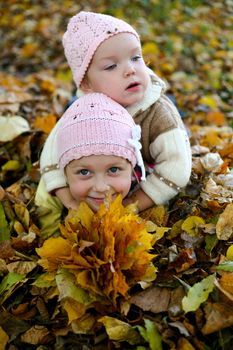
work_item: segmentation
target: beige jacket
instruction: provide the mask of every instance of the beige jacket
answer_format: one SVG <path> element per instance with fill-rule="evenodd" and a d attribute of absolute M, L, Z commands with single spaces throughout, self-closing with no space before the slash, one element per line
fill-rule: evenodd
<path fill-rule="evenodd" d="M 140 185 L 144 192 L 157 204 L 162 204 L 166 203 L 180 191 L 180 189 L 186 185 L 190 177 L 191 171 L 191 153 L 188 135 L 178 112 L 173 103 L 164 95 L 165 85 L 161 79 L 154 75 L 151 75 L 151 80 L 142 102 L 132 106 L 127 109 L 134 119 L 136 123 L 140 125 L 142 129 L 142 152 L 144 161 L 155 164 L 154 172 L 147 176 L 146 181 L 141 182 Z M 56 189 L 62 187 L 67 186 L 64 175 L 60 170 L 58 166 L 57 145 L 57 128 L 60 121 L 58 122 L 48 137 L 45 144 L 41 155 L 40 162 L 42 177 L 47 191 L 51 192 Z"/>

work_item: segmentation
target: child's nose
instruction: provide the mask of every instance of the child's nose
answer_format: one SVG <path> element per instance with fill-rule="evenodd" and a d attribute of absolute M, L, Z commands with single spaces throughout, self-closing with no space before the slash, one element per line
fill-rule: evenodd
<path fill-rule="evenodd" d="M 126 77 L 131 75 L 135 73 L 135 69 L 132 63 L 128 63 L 128 64 L 125 69 L 125 75 Z"/>
<path fill-rule="evenodd" d="M 106 192 L 110 190 L 110 187 L 106 181 L 103 177 L 99 177 L 95 179 L 95 182 L 93 188 L 94 186 L 95 191 L 100 192 Z"/>

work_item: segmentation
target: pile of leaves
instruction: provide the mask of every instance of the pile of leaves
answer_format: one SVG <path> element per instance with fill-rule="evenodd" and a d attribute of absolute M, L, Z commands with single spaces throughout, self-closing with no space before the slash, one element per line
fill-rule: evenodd
<path fill-rule="evenodd" d="M 134 214 L 134 209 L 129 207 L 123 208 L 121 196 L 109 204 L 101 207 L 97 214 L 93 213 L 86 203 L 81 203 L 77 211 L 71 211 L 65 220 L 65 224 L 61 226 L 61 235 L 57 237 L 52 237 L 46 240 L 41 248 L 36 249 L 37 253 L 41 258 L 38 262 L 48 273 L 43 274 L 34 284 L 39 286 L 49 280 L 53 285 L 55 280 L 63 306 L 68 315 L 69 322 L 76 321 L 76 327 L 81 325 L 83 331 L 87 333 L 93 328 L 94 317 L 89 310 L 94 309 L 105 315 L 107 312 L 113 312 L 119 309 L 119 296 L 124 296 L 123 300 L 127 300 L 129 291 L 136 283 L 147 284 L 156 278 L 156 269 L 152 262 L 154 256 L 150 251 L 156 238 L 149 230 L 155 230 L 156 226 L 148 223 Z M 85 325 L 82 324 L 85 317 Z"/>
<path fill-rule="evenodd" d="M 233 322 L 233 166 L 232 93 L 233 72 L 232 61 L 232 1 L 136 1 L 132 4 L 127 1 L 83 1 L 79 4 L 71 0 L 51 2 L 18 2 L 13 0 L 1 5 L 0 31 L 1 35 L 0 66 L 0 315 L 0 350 L 125 349 L 230 350 L 233 346 L 232 326 Z M 135 26 L 141 36 L 146 63 L 167 81 L 169 95 L 177 104 L 190 136 L 193 158 L 192 174 L 188 186 L 167 205 L 155 207 L 136 216 L 131 207 L 123 209 L 120 199 L 95 215 L 84 205 L 75 213 L 70 213 L 61 227 L 60 236 L 50 237 L 40 231 L 39 219 L 43 214 L 33 201 L 40 177 L 38 161 L 42 146 L 51 129 L 62 114 L 74 91 L 71 75 L 63 53 L 61 38 L 69 18 L 81 9 L 103 12 L 121 17 Z M 112 240 L 117 231 L 123 240 Z M 106 244 L 99 243 L 105 236 Z"/>

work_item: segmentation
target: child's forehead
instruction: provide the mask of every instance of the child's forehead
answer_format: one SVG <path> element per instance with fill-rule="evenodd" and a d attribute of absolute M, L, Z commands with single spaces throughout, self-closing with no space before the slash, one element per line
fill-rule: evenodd
<path fill-rule="evenodd" d="M 97 165 L 99 166 L 97 167 L 108 167 L 117 166 L 121 165 L 125 163 L 129 163 L 129 161 L 125 158 L 111 154 L 93 154 L 88 156 L 84 156 L 78 159 L 75 159 L 69 163 L 69 167 L 93 167 Z"/>
<path fill-rule="evenodd" d="M 104 55 L 111 55 L 111 53 L 121 53 L 134 51 L 141 50 L 141 45 L 140 43 L 135 36 L 131 33 L 120 33 L 118 34 L 110 37 L 101 43 L 94 53 L 94 57 Z"/>

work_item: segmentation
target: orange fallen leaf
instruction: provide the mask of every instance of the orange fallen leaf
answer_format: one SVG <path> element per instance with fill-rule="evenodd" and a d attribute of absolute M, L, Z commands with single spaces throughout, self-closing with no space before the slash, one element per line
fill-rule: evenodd
<path fill-rule="evenodd" d="M 56 116 L 52 114 L 49 114 L 45 116 L 37 116 L 35 119 L 34 124 L 34 128 L 43 130 L 45 133 L 49 134 L 49 133 L 55 125 L 57 120 L 57 118 Z"/>
<path fill-rule="evenodd" d="M 219 282 L 222 288 L 226 290 L 228 292 L 232 294 L 232 298 L 233 296 L 233 273 L 231 272 L 223 273 L 222 271 L 222 275 Z"/>
<path fill-rule="evenodd" d="M 65 224 L 61 226 L 61 236 L 47 239 L 41 248 L 36 249 L 41 258 L 38 263 L 45 268 L 48 272 L 57 271 L 61 268 L 71 272 L 77 282 L 77 285 L 95 296 L 99 294 L 112 300 L 113 304 L 116 304 L 116 299 L 119 295 L 126 297 L 129 289 L 138 282 L 150 282 L 156 278 L 156 269 L 151 262 L 155 256 L 149 252 L 152 248 L 152 243 L 154 243 L 154 235 L 148 232 L 147 222 L 134 213 L 130 206 L 125 208 L 122 204 L 121 195 L 108 205 L 109 207 L 102 205 L 96 214 L 93 213 L 86 203 L 81 203 L 77 211 L 70 211 L 65 220 Z M 83 243 L 85 239 L 85 246 Z"/>
<path fill-rule="evenodd" d="M 208 115 L 206 117 L 208 122 L 212 124 L 214 124 L 218 126 L 222 126 L 226 124 L 226 120 L 224 114 L 222 112 L 218 111 L 212 111 L 206 114 Z"/>

